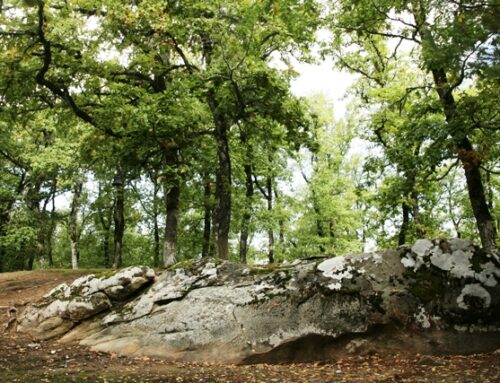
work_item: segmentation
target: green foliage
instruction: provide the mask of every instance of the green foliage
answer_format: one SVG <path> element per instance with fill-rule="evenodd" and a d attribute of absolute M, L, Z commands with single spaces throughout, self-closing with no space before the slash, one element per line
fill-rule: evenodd
<path fill-rule="evenodd" d="M 332 40 L 324 44 L 324 52 L 335 55 L 339 67 L 361 75 L 355 89 L 361 113 L 360 123 L 364 126 L 365 136 L 382 150 L 382 155 L 368 161 L 366 168 L 377 181 L 371 185 L 377 196 L 375 200 L 380 211 L 378 242 L 390 246 L 399 235 L 399 242 L 411 242 L 415 237 L 440 235 L 449 230 L 450 220 L 457 222 L 457 215 L 438 215 L 444 209 L 443 189 L 449 191 L 442 182 L 446 172 L 460 162 L 468 177 L 469 202 L 465 203 L 463 189 L 455 188 L 453 192 L 453 203 L 460 203 L 461 225 L 454 224 L 457 234 L 462 234 L 462 225 L 470 228 L 470 219 L 475 218 L 484 245 L 485 238 L 494 242 L 494 226 L 487 234 L 483 227 L 494 224 L 489 216 L 496 208 L 493 203 L 487 204 L 480 191 L 483 187 L 480 177 L 469 175 L 475 172 L 485 171 L 483 177 L 491 179 L 493 173 L 487 163 L 496 163 L 498 155 L 482 148 L 498 145 L 498 131 L 491 124 L 498 124 L 498 105 L 490 105 L 493 88 L 498 92 L 498 81 L 495 86 L 491 81 L 498 69 L 498 26 L 491 25 L 491 17 L 497 13 L 494 4 L 474 1 L 403 1 L 355 2 L 347 1 L 328 2 L 327 24 L 333 33 Z M 467 237 L 476 237 L 467 228 Z M 390 234 L 385 229 L 387 223 L 392 229 Z M 481 162 L 487 166 L 477 166 Z"/>
<path fill-rule="evenodd" d="M 329 254 L 340 254 L 348 252 L 362 251 L 359 233 L 361 229 L 361 213 L 357 207 L 357 197 L 355 187 L 356 172 L 359 165 L 355 155 L 348 153 L 355 133 L 354 127 L 348 122 L 334 120 L 332 108 L 323 95 L 317 95 L 307 100 L 317 118 L 317 125 L 314 133 L 318 148 L 313 152 L 305 153 L 301 167 L 302 175 L 307 185 L 307 189 L 299 198 L 296 204 L 297 211 L 294 218 L 292 240 L 293 246 L 290 250 L 292 258 L 315 255 L 319 252 Z"/>
<path fill-rule="evenodd" d="M 455 235 L 476 237 L 463 176 L 456 169 L 457 143 L 470 138 L 481 166 L 490 211 L 498 218 L 498 83 L 498 39 L 497 12 L 491 4 L 474 1 L 334 1 L 294 0 L 258 1 L 215 0 L 166 2 L 155 0 L 125 5 L 115 0 L 9 2 L 0 13 L 0 246 L 0 271 L 37 267 L 71 267 L 71 241 L 78 244 L 80 267 L 111 267 L 116 241 L 122 244 L 123 265 L 139 263 L 158 266 L 169 233 L 179 260 L 197 259 L 208 245 L 208 254 L 214 255 L 220 193 L 215 184 L 228 186 L 226 197 L 233 203 L 223 216 L 231 216 L 229 235 L 230 259 L 238 260 L 242 232 L 248 231 L 248 262 L 262 262 L 273 256 L 278 262 L 303 256 L 361 251 L 370 240 L 387 247 L 422 236 Z M 291 80 L 297 75 L 291 62 L 313 60 L 318 27 L 332 30 L 331 41 L 321 41 L 323 55 L 333 55 L 339 67 L 361 75 L 351 91 L 355 99 L 345 120 L 334 119 L 332 106 L 322 94 L 303 99 L 291 95 Z M 452 122 L 443 107 L 441 87 L 434 80 L 443 70 L 456 106 Z M 228 149 L 224 152 L 217 131 L 224 126 Z M 226 179 L 220 182 L 221 157 L 227 165 Z M 172 203 L 171 191 L 179 189 L 179 202 Z M 123 202 L 125 222 L 121 228 L 119 209 Z M 167 220 L 174 215 L 177 221 L 165 230 Z M 81 196 L 74 186 L 83 183 Z M 355 149 L 366 146 L 367 154 Z"/>

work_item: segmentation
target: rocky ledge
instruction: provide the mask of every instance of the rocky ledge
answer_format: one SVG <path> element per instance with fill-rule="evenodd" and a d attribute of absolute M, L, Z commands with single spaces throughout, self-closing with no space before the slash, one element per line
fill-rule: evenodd
<path fill-rule="evenodd" d="M 162 357 L 174 360 L 204 360 L 230 362 L 282 361 L 330 358 L 341 352 L 401 351 L 410 349 L 422 353 L 447 353 L 491 351 L 500 347 L 500 262 L 498 255 L 487 254 L 467 240 L 438 240 L 418 240 L 413 246 L 391 251 L 304 260 L 277 266 L 249 266 L 209 259 L 200 260 L 155 274 L 153 270 L 145 267 L 127 268 L 107 278 L 93 275 L 77 279 L 70 285 L 61 285 L 46 295 L 43 301 L 28 307 L 21 316 L 18 330 L 44 339 L 65 334 L 61 341 L 77 341 L 96 350 L 135 355 Z"/>

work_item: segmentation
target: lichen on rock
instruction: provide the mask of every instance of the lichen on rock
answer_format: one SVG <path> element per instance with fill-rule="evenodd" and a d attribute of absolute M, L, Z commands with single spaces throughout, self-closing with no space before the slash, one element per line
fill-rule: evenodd
<path fill-rule="evenodd" d="M 422 341 L 419 347 L 430 352 L 457 344 L 445 339 L 453 339 L 457 326 L 493 334 L 489 339 L 500 339 L 500 294 L 498 260 L 483 253 L 468 240 L 418 240 L 413 246 L 391 251 L 349 255 L 327 259 L 304 259 L 288 264 L 269 267 L 243 265 L 206 259 L 188 262 L 161 272 L 153 281 L 153 273 L 143 268 L 129 269 L 103 280 L 92 276 L 81 278 L 72 284 L 55 288 L 41 305 L 29 307 L 24 314 L 24 330 L 40 335 L 43 328 L 49 336 L 62 334 L 79 321 L 91 317 L 94 325 L 80 325 L 67 335 L 68 339 L 77 339 L 96 350 L 162 357 L 175 360 L 205 360 L 231 362 L 241 362 L 279 350 L 303 339 L 318 337 L 335 341 L 355 335 L 357 340 L 348 349 L 370 349 L 374 345 L 358 340 L 365 336 L 368 340 L 372 328 L 412 328 L 412 342 L 433 332 L 438 332 L 445 343 Z M 91 306 L 88 300 L 104 296 L 110 300 L 103 299 Z M 105 315 L 95 315 L 109 308 Z M 148 290 L 141 287 L 152 282 Z"/>
<path fill-rule="evenodd" d="M 457 298 L 457 303 L 460 308 L 464 310 L 469 310 L 471 307 L 467 300 L 475 299 L 481 301 L 482 308 L 486 309 L 490 307 L 491 303 L 491 297 L 488 291 L 480 284 L 476 283 L 472 284 L 468 284 L 462 289 L 461 293 Z"/>

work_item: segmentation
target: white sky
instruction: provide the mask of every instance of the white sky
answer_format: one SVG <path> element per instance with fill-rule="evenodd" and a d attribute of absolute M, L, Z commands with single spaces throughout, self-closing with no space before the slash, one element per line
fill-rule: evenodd
<path fill-rule="evenodd" d="M 300 75 L 292 81 L 292 92 L 297 96 L 308 96 L 317 93 L 324 93 L 329 100 L 333 101 L 334 108 L 334 112 L 336 119 L 342 118 L 345 114 L 347 102 L 344 98 L 346 91 L 353 83 L 355 76 L 346 72 L 341 72 L 333 68 L 333 63 L 331 59 L 327 59 L 319 64 L 295 63 L 294 68 Z"/>

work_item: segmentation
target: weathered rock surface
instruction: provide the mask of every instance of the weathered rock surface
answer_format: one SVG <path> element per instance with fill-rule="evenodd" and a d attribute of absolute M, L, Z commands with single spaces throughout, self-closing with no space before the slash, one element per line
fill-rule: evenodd
<path fill-rule="evenodd" d="M 158 356 L 178 360 L 213 360 L 231 362 L 296 359 L 296 355 L 310 353 L 309 360 L 329 357 L 340 347 L 346 352 L 365 353 L 381 347 L 397 350 L 409 348 L 419 352 L 478 352 L 500 348 L 500 261 L 498 256 L 485 254 L 468 241 L 456 240 L 419 240 L 410 248 L 404 247 L 399 250 L 315 260 L 303 260 L 272 268 L 248 266 L 204 260 L 196 262 L 188 267 L 165 271 L 158 276 L 150 287 L 127 303 L 106 306 L 101 299 L 99 308 L 89 312 L 82 309 L 94 295 L 100 293 L 113 300 L 116 292 L 127 288 L 112 288 L 105 279 L 98 283 L 93 278 L 52 291 L 42 306 L 33 306 L 24 313 L 21 329 L 39 337 L 60 335 L 83 319 L 109 308 L 108 312 L 89 319 L 69 332 L 62 340 L 76 340 L 97 350 L 138 355 Z M 69 297 L 76 292 L 72 312 Z M 118 297 L 123 301 L 128 293 Z"/>
<path fill-rule="evenodd" d="M 38 339 L 46 339 L 61 335 L 65 333 L 79 323 L 113 307 L 113 301 L 121 301 L 130 297 L 145 285 L 152 282 L 155 277 L 154 270 L 146 267 L 130 267 L 120 271 L 109 277 L 98 278 L 93 274 L 76 279 L 71 285 L 61 284 L 45 295 L 42 302 L 29 305 L 25 310 L 19 322 L 18 331 L 26 332 Z"/>

